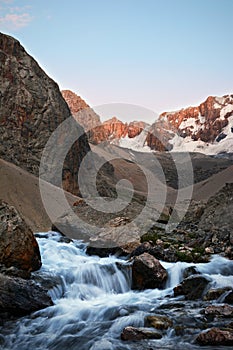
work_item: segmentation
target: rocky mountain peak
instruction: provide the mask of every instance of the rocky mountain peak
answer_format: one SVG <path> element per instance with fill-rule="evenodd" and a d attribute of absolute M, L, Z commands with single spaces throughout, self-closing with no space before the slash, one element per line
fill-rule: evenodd
<path fill-rule="evenodd" d="M 70 109 L 72 114 L 78 123 L 83 126 L 83 127 L 86 132 L 89 132 L 101 124 L 100 118 L 90 106 L 79 96 L 73 92 L 69 90 L 64 90 L 62 91 L 61 92 L 63 97 L 67 103 Z"/>
<path fill-rule="evenodd" d="M 158 150 L 168 150 L 176 148 L 178 144 L 181 150 L 184 144 L 190 144 L 189 150 L 197 150 L 195 147 L 199 148 L 199 152 L 209 144 L 217 144 L 225 138 L 231 136 L 233 124 L 233 99 L 233 95 L 225 95 L 222 97 L 210 96 L 202 103 L 198 106 L 185 108 L 174 112 L 165 112 L 161 114 L 158 120 L 153 125 L 147 138 L 147 145 L 153 149 Z M 155 136 L 159 130 L 159 137 Z"/>
<path fill-rule="evenodd" d="M 102 123 L 99 116 L 88 105 L 81 97 L 77 95 L 73 92 L 69 90 L 63 90 L 62 93 L 63 96 L 69 106 L 72 113 L 74 117 L 84 128 L 87 132 L 89 141 L 92 143 L 97 144 L 104 141 L 116 141 L 122 138 L 126 137 L 133 138 L 139 135 L 142 131 L 148 124 L 142 121 L 134 121 L 129 123 L 125 123 L 120 120 L 115 116 L 107 120 Z"/>
<path fill-rule="evenodd" d="M 67 103 L 69 107 L 72 114 L 76 114 L 77 113 L 85 108 L 90 108 L 90 106 L 79 96 L 70 90 L 62 90 L 61 92 L 63 97 Z"/>

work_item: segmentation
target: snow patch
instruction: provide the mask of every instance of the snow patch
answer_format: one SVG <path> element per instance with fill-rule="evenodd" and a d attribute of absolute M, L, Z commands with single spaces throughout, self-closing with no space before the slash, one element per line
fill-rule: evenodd
<path fill-rule="evenodd" d="M 225 99 L 227 98 L 223 97 L 215 97 L 215 101 L 219 104 L 217 105 L 221 104 L 219 105 L 224 105 L 225 103 Z M 217 108 L 219 108 L 218 106 Z"/>
<path fill-rule="evenodd" d="M 229 113 L 233 112 L 233 105 L 231 104 L 226 105 L 228 106 L 223 107 L 220 113 L 220 119 L 222 120 L 226 119 L 224 118 L 227 113 Z"/>
<path fill-rule="evenodd" d="M 206 120 L 204 116 L 202 116 L 199 112 L 198 118 L 201 124 L 204 124 Z"/>

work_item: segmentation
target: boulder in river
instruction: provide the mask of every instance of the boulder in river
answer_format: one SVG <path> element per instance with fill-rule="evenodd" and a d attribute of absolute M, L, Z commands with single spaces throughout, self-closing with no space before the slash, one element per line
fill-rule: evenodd
<path fill-rule="evenodd" d="M 36 240 L 30 228 L 20 216 L 13 206 L 10 206 L 4 202 L 0 200 L 0 263 L 5 265 L 7 267 L 13 266 L 17 268 L 22 270 L 33 271 L 38 270 L 41 266 L 41 258 L 39 248 Z"/>
<path fill-rule="evenodd" d="M 197 336 L 196 341 L 201 345 L 226 345 L 230 346 L 233 345 L 233 330 L 229 329 L 212 328 L 208 330 L 201 333 Z"/>
<path fill-rule="evenodd" d="M 139 328 L 129 326 L 124 328 L 121 334 L 121 338 L 122 340 L 126 340 L 135 341 L 145 339 L 161 339 L 162 337 L 161 333 L 152 329 L 144 328 L 141 327 Z"/>
<path fill-rule="evenodd" d="M 229 317 L 233 317 L 233 306 L 232 306 L 225 304 L 223 305 L 210 305 L 206 307 L 204 311 L 205 315 L 210 315 L 231 318 Z"/>
<path fill-rule="evenodd" d="M 152 316 L 147 316 L 145 319 L 145 325 L 148 326 L 153 327 L 157 329 L 164 330 L 162 329 L 167 329 L 170 327 L 172 327 L 173 323 L 168 317 L 159 315 L 150 315 Z"/>
<path fill-rule="evenodd" d="M 183 282 L 174 288 L 174 296 L 185 295 L 185 298 L 189 300 L 194 300 L 199 299 L 202 297 L 203 293 L 210 281 L 210 279 L 201 275 L 193 275 L 183 280 Z"/>
<path fill-rule="evenodd" d="M 165 268 L 161 264 L 158 260 L 148 253 L 144 253 L 135 257 L 133 261 L 132 268 L 132 288 L 141 290 L 149 288 L 162 288 L 167 280 L 167 272 Z"/>
<path fill-rule="evenodd" d="M 230 296 L 233 291 L 230 287 L 225 287 L 221 288 L 216 288 L 208 290 L 208 291 L 204 297 L 203 299 L 208 301 L 212 300 L 216 300 L 221 297 L 223 297 L 223 301 L 228 302 L 225 300 L 229 295 L 229 300 L 230 298 Z M 223 294 L 227 294 L 226 295 L 224 299 Z"/>
<path fill-rule="evenodd" d="M 7 315 L 22 316 L 30 313 L 47 307 L 53 305 L 51 298 L 48 295 L 45 289 L 37 285 L 29 280 L 25 280 L 21 278 L 14 278 L 0 274 L 0 314 L 6 313 Z"/>

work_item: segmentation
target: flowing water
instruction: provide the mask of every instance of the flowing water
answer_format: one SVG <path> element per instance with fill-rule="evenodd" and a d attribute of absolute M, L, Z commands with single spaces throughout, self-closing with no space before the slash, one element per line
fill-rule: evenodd
<path fill-rule="evenodd" d="M 161 263 L 167 270 L 169 276 L 165 290 L 147 290 L 140 292 L 131 290 L 131 270 L 127 261 L 113 256 L 106 258 L 86 255 L 85 250 L 86 246 L 80 241 L 75 241 L 68 244 L 60 242 L 60 234 L 50 232 L 38 239 L 43 265 L 40 271 L 34 273 L 35 276 L 57 281 L 56 286 L 49 291 L 55 305 L 22 318 L 16 321 L 9 321 L 0 329 L 1 337 L 0 349 L 19 350 L 35 349 L 40 350 L 90 350 L 165 349 L 185 349 L 189 350 L 201 349 L 201 347 L 195 344 L 195 338 L 202 328 L 204 320 L 201 311 L 206 305 L 203 301 L 184 301 L 182 297 L 173 298 L 173 289 L 182 279 L 184 269 L 192 264 L 185 263 Z M 154 314 L 166 315 L 176 322 L 177 326 L 185 324 L 186 330 L 180 335 L 172 329 L 168 329 L 161 340 L 145 340 L 138 342 L 125 342 L 120 340 L 120 335 L 124 327 L 129 326 L 143 327 L 145 316 Z M 213 287 L 228 286 L 233 285 L 233 262 L 215 255 L 209 264 L 195 264 L 198 270 L 211 278 Z M 219 347 L 205 347 L 205 349 L 219 349 Z M 221 347 L 226 350 L 232 347 Z"/>

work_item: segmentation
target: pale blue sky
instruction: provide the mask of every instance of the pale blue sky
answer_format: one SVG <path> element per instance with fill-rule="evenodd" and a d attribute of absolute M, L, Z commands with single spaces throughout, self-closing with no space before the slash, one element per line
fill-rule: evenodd
<path fill-rule="evenodd" d="M 70 89 L 81 95 L 91 106 L 115 102 L 137 104 L 159 112 L 176 109 L 202 102 L 209 95 L 221 95 L 233 92 L 233 0 L 82 0 L 0 0 L 0 30 L 19 39 L 28 52 L 35 57 L 48 74 L 58 83 L 61 89 Z"/>

